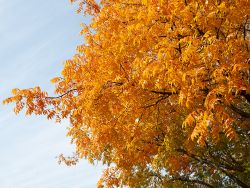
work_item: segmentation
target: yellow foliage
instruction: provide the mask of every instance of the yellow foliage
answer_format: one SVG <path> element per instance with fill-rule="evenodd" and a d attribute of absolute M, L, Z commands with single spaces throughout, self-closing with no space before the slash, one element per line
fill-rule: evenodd
<path fill-rule="evenodd" d="M 76 146 L 77 157 L 81 158 L 85 157 L 90 161 L 99 160 L 108 165 L 115 166 L 106 170 L 99 183 L 99 188 L 104 184 L 109 187 L 123 185 L 134 187 L 147 182 L 147 178 L 162 174 L 161 170 L 165 170 L 173 174 L 191 173 L 196 156 L 200 160 L 201 152 L 197 152 L 196 148 L 204 149 L 209 143 L 214 144 L 221 140 L 225 143 L 237 140 L 237 131 L 240 127 L 242 121 L 247 121 L 250 116 L 250 70 L 250 35 L 249 31 L 250 19 L 250 2 L 241 0 L 234 1 L 228 0 L 219 1 L 211 0 L 202 1 L 152 0 L 102 0 L 98 1 L 90 0 L 70 0 L 79 3 L 79 11 L 93 16 L 92 23 L 83 27 L 81 34 L 85 36 L 86 44 L 77 47 L 77 54 L 65 63 L 61 77 L 52 78 L 51 82 L 55 84 L 55 92 L 59 96 L 51 97 L 38 87 L 24 90 L 16 89 L 12 90 L 13 97 L 6 99 L 3 103 L 16 103 L 15 112 L 19 113 L 21 109 L 26 108 L 26 114 L 46 115 L 50 119 L 60 120 L 68 117 L 71 124 L 68 134 Z M 167 186 L 170 181 L 162 181 L 163 188 Z M 226 141 L 221 135 L 226 135 Z"/>

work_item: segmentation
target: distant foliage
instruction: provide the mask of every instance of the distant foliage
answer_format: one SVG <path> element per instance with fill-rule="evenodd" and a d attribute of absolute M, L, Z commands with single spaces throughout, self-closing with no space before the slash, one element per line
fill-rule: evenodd
<path fill-rule="evenodd" d="M 24 107 L 27 114 L 45 115 L 50 119 L 60 120 L 65 118 L 70 119 L 70 126 L 68 134 L 77 147 L 75 156 L 67 163 L 74 164 L 79 158 L 87 158 L 90 162 L 101 161 L 108 166 L 97 186 L 114 187 L 124 185 L 132 187 L 250 187 L 249 138 L 250 104 L 250 1 L 246 0 L 120 0 L 102 0 L 98 1 L 90 0 L 70 0 L 79 4 L 78 13 L 92 15 L 92 24 L 83 27 L 81 33 L 85 38 L 85 43 L 77 47 L 77 53 L 71 60 L 67 60 L 60 77 L 52 79 L 57 97 L 50 97 L 38 87 L 30 89 L 13 89 L 13 96 L 3 102 L 8 103 L 13 102 L 17 104 L 14 110 L 18 114 Z M 65 157 L 61 157 L 62 161 L 67 161 Z"/>

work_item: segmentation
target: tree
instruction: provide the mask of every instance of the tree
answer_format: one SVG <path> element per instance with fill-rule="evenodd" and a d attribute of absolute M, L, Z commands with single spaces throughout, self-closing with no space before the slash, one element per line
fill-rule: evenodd
<path fill-rule="evenodd" d="M 100 187 L 104 186 L 108 187 L 126 185 L 134 187 L 250 187 L 249 139 L 250 107 L 250 2 L 245 0 L 203 0 L 199 1 L 187 0 L 103 0 L 99 1 L 89 0 L 71 0 L 80 4 L 77 12 L 92 15 L 92 24 L 84 26 L 81 32 L 85 37 L 86 43 L 77 47 L 77 53 L 71 60 L 67 60 L 64 66 L 61 77 L 54 78 L 56 97 L 50 97 L 38 87 L 27 89 L 13 89 L 13 96 L 5 100 L 4 103 L 14 102 L 16 106 L 14 110 L 17 114 L 26 107 L 26 114 L 46 115 L 50 119 L 54 118 L 58 121 L 65 118 L 70 119 L 70 128 L 68 134 L 72 139 L 73 143 L 77 146 L 75 156 L 69 159 L 60 157 L 69 165 L 82 158 L 87 158 L 90 162 L 101 161 L 108 166 L 99 182 Z"/>

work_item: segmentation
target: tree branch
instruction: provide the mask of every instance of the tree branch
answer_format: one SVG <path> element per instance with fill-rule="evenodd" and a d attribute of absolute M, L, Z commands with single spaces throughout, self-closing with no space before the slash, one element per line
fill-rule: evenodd
<path fill-rule="evenodd" d="M 174 178 L 169 181 L 177 181 L 188 182 L 196 184 L 196 183 L 202 185 L 203 185 L 210 188 L 214 188 L 214 186 L 212 186 L 212 185 L 200 180 L 195 179 L 193 180 L 186 178 L 181 177 L 177 178 Z"/>
<path fill-rule="evenodd" d="M 220 164 L 215 164 L 211 161 L 207 159 L 201 158 L 201 157 L 191 153 L 188 153 L 186 150 L 182 149 L 176 149 L 176 151 L 180 152 L 187 155 L 188 156 L 199 162 L 206 164 L 214 168 L 219 170 L 224 173 L 225 173 L 225 175 L 232 179 L 235 183 L 243 187 L 244 188 L 250 188 L 250 187 L 239 179 L 239 178 L 232 174 L 227 171 L 228 169 L 224 166 L 218 165 Z"/>
<path fill-rule="evenodd" d="M 229 107 L 231 109 L 236 112 L 243 117 L 248 118 L 250 118 L 250 114 L 246 112 L 245 112 L 231 104 Z"/>
<path fill-rule="evenodd" d="M 45 99 L 55 99 L 62 98 L 72 92 L 74 92 L 78 90 L 76 89 L 73 89 L 69 90 L 65 93 L 64 93 L 61 95 L 54 97 L 45 97 Z"/>
<path fill-rule="evenodd" d="M 157 94 L 168 95 L 171 96 L 169 95 L 174 95 L 178 94 L 178 92 L 164 91 L 148 90 L 151 92 Z"/>

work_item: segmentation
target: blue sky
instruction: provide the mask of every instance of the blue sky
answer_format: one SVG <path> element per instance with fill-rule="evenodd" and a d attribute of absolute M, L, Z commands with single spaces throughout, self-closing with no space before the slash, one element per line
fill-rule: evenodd
<path fill-rule="evenodd" d="M 79 34 L 81 22 L 87 22 L 88 20 L 75 13 L 76 8 L 66 0 L 0 0 L 0 66 L 0 101 L 9 96 L 12 88 L 27 88 L 39 85 L 44 89 L 52 93 L 53 87 L 50 83 L 50 79 L 60 74 L 63 67 L 63 62 L 73 56 L 77 45 L 84 41 Z M 88 164 L 88 162 L 83 160 L 75 167 L 67 167 L 62 165 L 58 165 L 56 157 L 60 154 L 70 155 L 74 151 L 74 147 L 69 144 L 70 139 L 65 136 L 67 123 L 61 125 L 42 117 L 26 116 L 22 113 L 17 116 L 12 112 L 13 105 L 6 106 L 0 105 L 0 147 L 1 151 L 0 156 L 0 188 L 7 188 L 89 188 L 96 187 L 96 183 L 100 176 L 101 172 L 101 167 L 97 165 L 93 166 Z"/>

